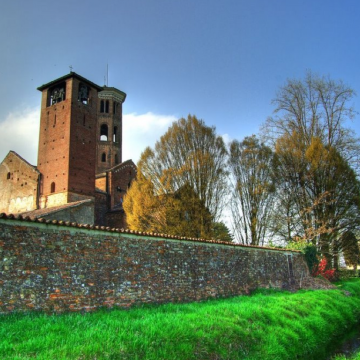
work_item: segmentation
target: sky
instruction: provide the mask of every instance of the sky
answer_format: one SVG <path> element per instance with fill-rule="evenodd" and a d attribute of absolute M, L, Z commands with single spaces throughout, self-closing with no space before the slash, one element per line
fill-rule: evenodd
<path fill-rule="evenodd" d="M 123 160 L 132 159 L 135 163 L 146 146 L 152 146 L 174 121 L 189 114 L 195 115 L 228 141 L 258 133 L 261 125 L 275 110 L 272 102 L 279 88 L 289 79 L 302 79 L 308 71 L 340 80 L 351 87 L 360 95 L 360 0 L 354 0 L 171 0 L 64 0 L 60 1 L 38 0 L 3 0 L 0 4 L 0 162 L 11 149 L 36 166 L 41 94 L 36 88 L 69 73 L 71 65 L 73 71 L 99 85 L 107 84 L 128 94 L 123 107 Z M 360 136 L 359 114 L 350 125 Z M 352 105 L 360 112 L 360 101 L 357 95 Z"/>

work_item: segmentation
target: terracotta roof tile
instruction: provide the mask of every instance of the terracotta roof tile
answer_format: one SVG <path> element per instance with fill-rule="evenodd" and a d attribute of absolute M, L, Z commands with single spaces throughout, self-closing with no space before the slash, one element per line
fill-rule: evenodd
<path fill-rule="evenodd" d="M 92 201 L 94 201 L 90 199 L 85 199 L 87 200 L 83 200 L 62 205 L 56 206 L 49 208 L 39 209 L 25 212 L 18 214 L 23 217 L 38 218 L 52 214 L 65 209 L 70 208 L 76 207 L 83 204 L 88 203 Z"/>
<path fill-rule="evenodd" d="M 281 251 L 289 253 L 300 253 L 300 251 L 294 250 L 289 250 L 280 248 L 276 248 L 256 246 L 247 245 L 227 242 L 216 240 L 210 240 L 194 238 L 190 238 L 173 235 L 137 231 L 126 229 L 112 228 L 103 226 L 99 226 L 88 224 L 79 224 L 75 222 L 67 222 L 55 220 L 48 220 L 41 218 L 32 217 L 28 216 L 24 216 L 20 214 L 17 215 L 1 213 L 0 215 L 0 219 L 13 220 L 17 220 L 19 221 L 52 224 L 52 225 L 73 227 L 80 228 L 85 228 L 90 230 L 94 230 L 119 233 L 130 234 L 140 236 L 152 237 L 168 239 L 172 239 L 182 241 L 188 241 L 202 243 L 220 244 L 221 245 L 236 247 L 251 248 L 267 250 L 272 250 Z"/>

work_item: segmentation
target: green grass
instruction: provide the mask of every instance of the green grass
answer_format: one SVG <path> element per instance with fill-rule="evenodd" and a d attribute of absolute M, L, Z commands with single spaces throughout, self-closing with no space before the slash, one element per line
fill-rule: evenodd
<path fill-rule="evenodd" d="M 333 360 L 360 360 L 360 352 L 356 354 L 355 354 L 349 358 L 348 358 L 344 355 L 337 356 L 332 359 Z"/>
<path fill-rule="evenodd" d="M 334 360 L 346 360 L 344 359 L 351 360 L 360 360 L 360 352 L 358 353 L 353 356 L 349 358 L 347 358 L 344 356 L 342 356 L 334 358 Z"/>
<path fill-rule="evenodd" d="M 48 315 L 35 313 L 29 314 L 14 314 L 0 316 L 0 359 L 20 359 L 139 359 L 187 359 L 320 359 L 325 358 L 331 346 L 342 338 L 360 318 L 360 280 L 350 280 L 338 285 L 340 290 L 302 291 L 293 294 L 285 292 L 265 290 L 258 291 L 251 296 L 246 296 L 188 304 L 170 304 L 159 306 L 150 306 L 126 310 L 102 310 L 89 314 L 80 314 Z M 353 296 L 346 296 L 340 289 L 350 291 Z"/>

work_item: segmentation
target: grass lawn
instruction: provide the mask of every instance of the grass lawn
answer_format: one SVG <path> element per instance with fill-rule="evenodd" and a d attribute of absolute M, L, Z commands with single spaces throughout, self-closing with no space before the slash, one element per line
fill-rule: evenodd
<path fill-rule="evenodd" d="M 333 359 L 334 360 L 360 360 L 360 353 L 359 353 L 355 355 L 350 358 L 348 358 L 344 356 L 338 356 Z"/>
<path fill-rule="evenodd" d="M 324 359 L 329 349 L 349 331 L 360 318 L 360 278 L 338 284 L 339 290 L 300 291 L 296 293 L 291 293 L 272 290 L 259 290 L 251 296 L 246 296 L 188 304 L 172 304 L 136 308 L 129 310 L 101 310 L 94 313 L 80 314 L 48 315 L 35 313 L 29 314 L 0 315 L 0 359 L 132 359 L 168 359 L 195 359 Z M 345 293 L 341 290 L 347 290 L 351 295 Z"/>

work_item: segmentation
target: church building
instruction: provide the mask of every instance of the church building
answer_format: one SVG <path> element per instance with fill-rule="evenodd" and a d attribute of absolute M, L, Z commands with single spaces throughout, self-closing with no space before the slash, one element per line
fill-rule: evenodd
<path fill-rule="evenodd" d="M 52 219 L 114 227 L 126 227 L 125 215 L 122 206 L 123 197 L 136 175 L 136 167 L 132 160 L 122 161 L 122 107 L 127 95 L 117 88 L 97 85 L 74 72 L 66 75 L 41 86 L 37 89 L 42 93 L 38 155 L 37 167 L 32 165 L 15 152 L 11 150 L 0 165 L 0 213 L 17 214 L 38 218 Z"/>

